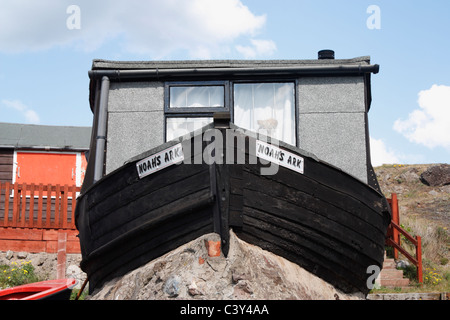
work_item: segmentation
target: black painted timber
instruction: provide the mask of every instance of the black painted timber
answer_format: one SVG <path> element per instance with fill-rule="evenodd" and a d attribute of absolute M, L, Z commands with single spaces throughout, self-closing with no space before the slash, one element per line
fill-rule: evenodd
<path fill-rule="evenodd" d="M 321 161 L 295 147 L 283 144 L 279 147 L 304 158 L 304 175 L 279 166 L 275 175 L 261 175 L 261 168 L 269 166 L 255 159 L 254 152 L 257 137 L 267 142 L 265 137 L 242 131 L 233 125 L 233 135 L 219 146 L 215 143 L 214 156 L 234 151 L 233 164 L 222 158 L 220 162 L 198 161 L 199 152 L 205 153 L 209 141 L 203 141 L 201 150 L 194 147 L 195 136 L 183 139 L 183 150 L 190 155 L 191 162 L 170 166 L 139 180 L 135 162 L 178 142 L 170 142 L 133 159 L 128 163 L 100 180 L 81 195 L 76 208 L 76 220 L 83 256 L 81 267 L 88 274 L 91 293 L 106 281 L 130 271 L 206 233 L 215 232 L 221 235 L 223 254 L 227 255 L 229 247 L 229 229 L 233 230 L 241 239 L 288 259 L 347 293 L 356 292 L 369 293 L 366 282 L 369 275 L 366 268 L 371 265 L 383 266 L 385 232 L 390 220 L 389 206 L 383 195 L 375 189 L 335 167 Z M 200 134 L 214 128 L 210 125 L 204 128 Z M 236 152 L 246 155 L 239 160 Z M 227 129 L 222 127 L 223 138 Z M 238 145 L 237 140 L 246 142 Z"/>

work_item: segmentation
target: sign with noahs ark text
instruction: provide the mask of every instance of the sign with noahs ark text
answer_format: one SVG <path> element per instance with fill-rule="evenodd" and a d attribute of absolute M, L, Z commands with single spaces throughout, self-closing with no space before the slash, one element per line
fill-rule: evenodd
<path fill-rule="evenodd" d="M 256 140 L 256 156 L 292 170 L 303 174 L 304 170 L 304 159 L 297 155 L 272 145 L 259 140 Z"/>
<path fill-rule="evenodd" d="M 146 176 L 156 172 L 167 167 L 171 165 L 180 163 L 184 160 L 184 156 L 181 143 L 163 150 L 155 154 L 143 159 L 136 163 L 137 171 L 140 179 Z"/>

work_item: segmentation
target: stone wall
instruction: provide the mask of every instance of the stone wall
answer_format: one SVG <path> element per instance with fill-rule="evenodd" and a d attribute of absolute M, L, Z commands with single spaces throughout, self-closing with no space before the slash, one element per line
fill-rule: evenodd
<path fill-rule="evenodd" d="M 39 279 L 43 281 L 48 280 L 52 280 L 57 278 L 57 253 L 37 253 L 19 252 L 8 251 L 4 252 L 0 252 L 0 265 L 11 265 L 12 261 L 18 263 L 31 261 L 31 264 L 34 266 L 34 270 Z M 80 288 L 86 278 L 86 275 L 79 267 L 81 259 L 81 254 L 66 254 L 66 278 L 75 278 L 78 282 L 75 288 Z"/>

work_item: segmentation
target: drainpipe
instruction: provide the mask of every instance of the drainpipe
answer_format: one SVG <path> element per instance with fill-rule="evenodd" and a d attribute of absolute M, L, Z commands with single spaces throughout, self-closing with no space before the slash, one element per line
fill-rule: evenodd
<path fill-rule="evenodd" d="M 102 79 L 100 95 L 100 99 L 98 117 L 97 128 L 96 145 L 94 165 L 94 183 L 101 179 L 103 175 L 104 160 L 105 154 L 106 135 L 107 121 L 107 111 L 110 81 L 108 77 L 104 76 L 103 75 Z"/>

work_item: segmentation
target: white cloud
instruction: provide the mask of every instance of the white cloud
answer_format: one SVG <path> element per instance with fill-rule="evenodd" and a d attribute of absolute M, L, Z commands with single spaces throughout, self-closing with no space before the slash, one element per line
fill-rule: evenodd
<path fill-rule="evenodd" d="M 393 150 L 389 149 L 381 139 L 377 139 L 370 137 L 370 144 L 371 162 L 374 167 L 379 166 L 385 164 L 390 164 L 399 163 L 399 158 Z"/>
<path fill-rule="evenodd" d="M 0 1 L 0 51 L 11 52 L 16 52 L 24 50 L 37 50 L 44 49 L 57 44 L 63 44 L 70 40 L 65 35 L 65 11 L 64 2 L 59 2 L 48 0 L 37 1 L 15 0 Z"/>
<path fill-rule="evenodd" d="M 273 54 L 276 50 L 276 44 L 271 40 L 263 40 L 251 39 L 251 46 L 245 46 L 237 45 L 236 48 L 238 52 L 242 54 L 245 58 L 254 58 L 257 56 L 265 55 L 269 55 Z"/>
<path fill-rule="evenodd" d="M 20 112 L 25 118 L 25 122 L 32 124 L 38 124 L 40 123 L 40 119 L 38 114 L 33 110 L 18 100 L 10 100 L 2 99 L 2 104 L 9 108 L 13 109 Z"/>
<path fill-rule="evenodd" d="M 421 91 L 419 93 L 418 103 L 420 108 L 415 110 L 409 114 L 406 120 L 399 119 L 395 121 L 393 128 L 398 132 L 404 135 L 409 141 L 423 145 L 429 148 L 442 147 L 450 151 L 450 86 L 440 85 L 433 85 L 430 89 Z"/>
<path fill-rule="evenodd" d="M 202 58 L 230 50 L 231 43 L 241 37 L 254 37 L 266 23 L 266 16 L 254 14 L 238 0 L 163 0 L 141 1 L 137 0 L 119 1 L 90 1 L 86 0 L 68 1 L 42 0 L 38 1 L 24 0 L 1 0 L 0 5 L 0 51 L 8 52 L 46 49 L 56 46 L 73 46 L 79 49 L 90 51 L 97 49 L 107 41 L 118 41 L 125 52 L 163 56 L 184 49 L 194 58 Z M 72 3 L 80 7 L 80 29 L 69 30 L 66 21 L 72 16 L 65 11 Z"/>

